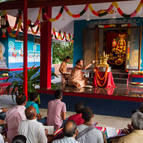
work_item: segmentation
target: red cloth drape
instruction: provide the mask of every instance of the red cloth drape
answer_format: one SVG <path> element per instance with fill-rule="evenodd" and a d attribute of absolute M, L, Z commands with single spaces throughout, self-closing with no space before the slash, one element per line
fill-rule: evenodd
<path fill-rule="evenodd" d="M 104 88 L 115 88 L 116 87 L 114 82 L 112 72 L 108 72 L 107 81 Z M 98 87 L 97 83 L 96 78 L 97 75 L 95 73 L 94 80 L 94 84 L 96 88 Z M 103 72 L 99 72 L 99 74 L 103 74 Z"/>

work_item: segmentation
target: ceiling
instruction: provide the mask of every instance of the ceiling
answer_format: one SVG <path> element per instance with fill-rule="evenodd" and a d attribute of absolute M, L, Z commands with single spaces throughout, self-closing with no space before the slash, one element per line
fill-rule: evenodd
<path fill-rule="evenodd" d="M 28 8 L 46 7 L 49 6 L 56 6 L 71 5 L 78 5 L 82 4 L 95 3 L 99 3 L 114 2 L 115 0 L 26 0 L 28 1 Z M 5 0 L 5 2 L 0 3 L 0 8 L 1 10 L 6 9 L 23 9 L 24 5 L 24 0 Z M 116 2 L 121 1 L 133 1 L 131 0 L 116 0 L 116 1 Z"/>
<path fill-rule="evenodd" d="M 113 14 L 108 14 L 107 16 L 99 17 L 95 16 L 88 10 L 84 15 L 79 18 L 74 18 L 70 16 L 64 11 L 62 15 L 58 21 L 52 22 L 52 27 L 57 31 L 61 30 L 61 31 L 69 33 L 73 33 L 74 29 L 74 20 L 78 20 L 97 19 L 117 18 L 119 18 L 121 17 L 118 13 L 116 9 L 115 8 L 113 9 L 117 12 Z M 135 1 L 118 2 L 119 6 L 124 12 L 124 13 L 129 14 L 133 12 L 136 8 L 138 6 L 139 0 L 133 0 Z M 35 22 L 36 19 L 38 14 L 39 8 L 31 8 L 29 9 L 28 10 L 28 18 Z M 109 3 L 102 3 L 92 4 L 94 9 L 97 11 L 102 9 L 107 9 L 111 4 L 111 2 L 107 2 Z M 85 5 L 75 5 L 73 6 L 68 6 L 69 10 L 73 13 L 75 14 L 81 12 Z M 61 7 L 59 6 L 57 7 L 53 7 L 52 10 L 52 17 L 55 17 L 58 13 Z M 16 16 L 17 14 L 17 10 L 8 10 L 7 13 L 13 16 Z M 143 17 L 143 9 L 141 9 L 141 11 L 136 15 L 137 17 L 139 16 Z M 42 22 L 42 19 L 41 20 Z"/>

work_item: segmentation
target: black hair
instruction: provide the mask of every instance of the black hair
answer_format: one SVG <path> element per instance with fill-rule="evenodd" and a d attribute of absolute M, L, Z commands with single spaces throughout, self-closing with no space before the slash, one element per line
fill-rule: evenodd
<path fill-rule="evenodd" d="M 38 93 L 30 93 L 29 96 L 30 97 L 30 101 L 33 101 L 38 97 Z"/>
<path fill-rule="evenodd" d="M 79 102 L 75 104 L 75 112 L 78 114 L 82 113 L 82 111 L 84 108 L 84 106 L 82 102 Z"/>
<path fill-rule="evenodd" d="M 26 143 L 26 139 L 27 140 L 25 136 L 23 135 L 18 135 L 13 138 L 12 143 Z"/>
<path fill-rule="evenodd" d="M 66 57 L 65 57 L 64 61 L 69 60 L 67 59 L 72 59 L 68 56 Z"/>
<path fill-rule="evenodd" d="M 23 94 L 19 94 L 21 95 L 17 95 L 16 98 L 16 103 L 19 105 L 21 105 L 26 102 L 26 96 Z"/>
<path fill-rule="evenodd" d="M 80 59 L 76 61 L 76 64 L 79 64 L 82 59 Z"/>
<path fill-rule="evenodd" d="M 29 113 L 29 108 L 32 106 L 29 106 L 25 111 L 26 118 L 29 120 L 33 119 L 33 118 L 35 115 L 34 111 L 32 109 Z M 32 107 L 34 108 L 33 105 Z"/>
<path fill-rule="evenodd" d="M 55 95 L 56 100 L 57 99 L 60 99 L 63 95 L 63 91 L 61 90 L 56 90 L 54 95 Z"/>
<path fill-rule="evenodd" d="M 69 137 L 74 137 L 72 136 L 76 133 L 77 127 L 76 123 L 72 120 L 68 120 L 64 125 L 63 132 L 64 136 Z M 72 127 L 70 128 L 67 127 L 69 123 L 72 123 Z"/>
<path fill-rule="evenodd" d="M 82 111 L 82 118 L 84 119 L 85 123 L 89 121 L 90 121 L 91 117 L 92 119 L 93 114 L 92 110 L 88 107 L 85 107 Z"/>
<path fill-rule="evenodd" d="M 142 103 L 139 108 L 138 110 L 143 113 L 143 103 Z"/>
<path fill-rule="evenodd" d="M 131 115 L 138 111 L 142 113 L 143 113 L 143 102 L 139 107 L 138 109 L 135 109 L 131 111 Z"/>

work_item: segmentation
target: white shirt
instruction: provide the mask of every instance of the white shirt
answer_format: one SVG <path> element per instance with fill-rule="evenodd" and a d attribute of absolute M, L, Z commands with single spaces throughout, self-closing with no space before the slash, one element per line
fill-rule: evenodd
<path fill-rule="evenodd" d="M 100 130 L 99 130 L 95 128 L 96 129 L 93 129 L 89 131 L 78 139 L 79 142 L 82 143 L 104 143 L 103 136 Z M 87 126 L 83 124 L 77 127 L 80 134 L 80 132 L 81 132 L 88 127 L 89 126 Z"/>
<path fill-rule="evenodd" d="M 47 138 L 45 133 L 45 129 L 43 125 L 35 119 L 31 120 L 26 120 L 21 122 L 18 129 L 18 134 L 20 135 L 24 135 L 27 139 L 27 143 L 47 143 Z"/>
<path fill-rule="evenodd" d="M 0 143 L 4 143 L 4 140 L 2 135 L 0 133 Z"/>
<path fill-rule="evenodd" d="M 62 139 L 58 139 L 52 142 L 53 143 L 80 143 L 74 139 L 76 138 L 70 137 L 65 137 Z"/>

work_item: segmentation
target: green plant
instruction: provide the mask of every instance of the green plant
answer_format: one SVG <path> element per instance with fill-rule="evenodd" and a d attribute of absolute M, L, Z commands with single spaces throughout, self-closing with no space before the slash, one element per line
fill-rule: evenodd
<path fill-rule="evenodd" d="M 73 59 L 73 43 L 67 42 L 54 42 L 52 43 L 53 53 L 53 60 L 52 58 L 53 64 L 58 64 L 62 62 L 63 62 L 63 61 L 66 56 L 70 56 L 71 60 L 72 63 Z"/>
<path fill-rule="evenodd" d="M 23 72 L 19 73 L 13 74 L 7 79 L 7 82 L 11 82 L 11 83 L 6 89 L 6 91 L 8 94 L 15 95 L 22 93 L 23 93 L 24 88 L 23 87 Z M 40 86 L 40 73 L 39 71 L 40 67 L 41 66 L 35 67 L 34 66 L 28 70 L 28 75 L 27 79 L 28 87 L 28 93 L 31 93 L 36 92 L 37 88 L 36 90 L 36 86 Z M 52 72 L 52 76 L 57 76 L 56 74 Z"/>

